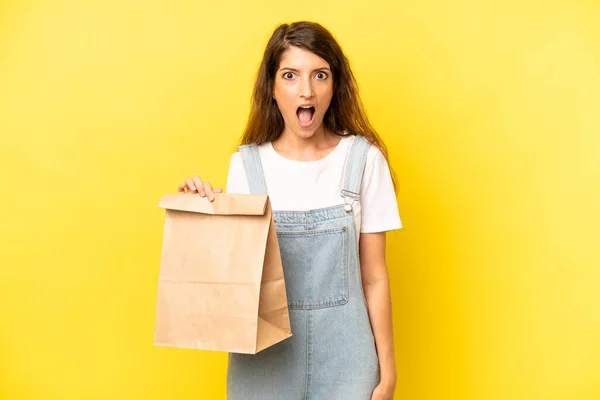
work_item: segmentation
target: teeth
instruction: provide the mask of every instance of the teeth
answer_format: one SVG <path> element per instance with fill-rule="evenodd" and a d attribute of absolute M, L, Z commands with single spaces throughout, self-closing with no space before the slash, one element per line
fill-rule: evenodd
<path fill-rule="evenodd" d="M 308 109 L 309 108 L 313 108 L 313 106 L 301 106 L 300 108 Z"/>

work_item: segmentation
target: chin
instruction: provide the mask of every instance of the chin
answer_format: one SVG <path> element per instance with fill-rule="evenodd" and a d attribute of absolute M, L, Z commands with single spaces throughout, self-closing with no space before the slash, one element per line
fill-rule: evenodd
<path fill-rule="evenodd" d="M 296 121 L 296 125 L 292 131 L 295 135 L 299 137 L 304 139 L 308 139 L 312 137 L 323 127 L 322 122 L 322 121 L 317 123 L 317 121 L 315 121 L 311 126 L 307 127 L 304 127 L 300 126 Z"/>

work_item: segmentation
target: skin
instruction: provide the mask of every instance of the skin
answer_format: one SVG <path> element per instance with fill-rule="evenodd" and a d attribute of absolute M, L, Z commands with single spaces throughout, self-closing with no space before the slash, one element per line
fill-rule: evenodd
<path fill-rule="evenodd" d="M 285 127 L 280 137 L 273 142 L 273 146 L 278 153 L 287 158 L 299 161 L 313 161 L 323 158 L 337 146 L 341 138 L 328 131 L 322 123 L 333 94 L 333 79 L 328 63 L 313 53 L 296 47 L 292 47 L 283 54 L 275 79 L 273 96 L 284 119 Z M 385 256 L 386 250 L 386 232 L 360 233 L 359 250 L 362 282 L 378 354 L 381 378 L 379 384 L 374 390 L 371 400 L 392 400 L 397 382 L 394 350 L 390 288 Z M 209 182 L 203 182 L 198 176 L 194 176 L 178 186 L 178 192 L 197 193 L 213 202 L 216 193 L 223 193 L 223 188 L 214 189 Z M 315 111 L 312 123 L 306 126 L 300 122 L 296 113 L 298 107 L 307 104 L 314 106 Z"/>

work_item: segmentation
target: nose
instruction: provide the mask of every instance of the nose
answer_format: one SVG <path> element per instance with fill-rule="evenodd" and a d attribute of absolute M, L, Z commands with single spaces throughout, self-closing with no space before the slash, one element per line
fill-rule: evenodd
<path fill-rule="evenodd" d="M 313 97 L 314 93 L 311 79 L 310 78 L 301 80 L 300 85 L 300 96 L 307 99 Z"/>

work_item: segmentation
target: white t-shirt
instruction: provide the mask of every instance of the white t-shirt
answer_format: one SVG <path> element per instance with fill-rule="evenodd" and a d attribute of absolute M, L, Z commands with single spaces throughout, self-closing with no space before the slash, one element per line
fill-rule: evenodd
<path fill-rule="evenodd" d="M 334 206 L 344 204 L 344 200 L 341 196 L 342 183 L 346 156 L 356 136 L 350 135 L 342 138 L 337 146 L 325 157 L 316 161 L 297 161 L 288 159 L 278 154 L 270 142 L 262 143 L 258 148 L 265 177 L 268 194 L 274 211 L 303 211 Z M 398 229 L 402 228 L 397 202 L 387 161 L 378 148 L 371 146 L 368 152 L 366 166 L 361 187 L 360 200 L 353 203 L 353 212 L 357 231 L 363 233 L 372 233 Z M 240 154 L 236 152 L 231 157 L 226 189 L 226 193 L 250 194 L 248 182 Z"/>

